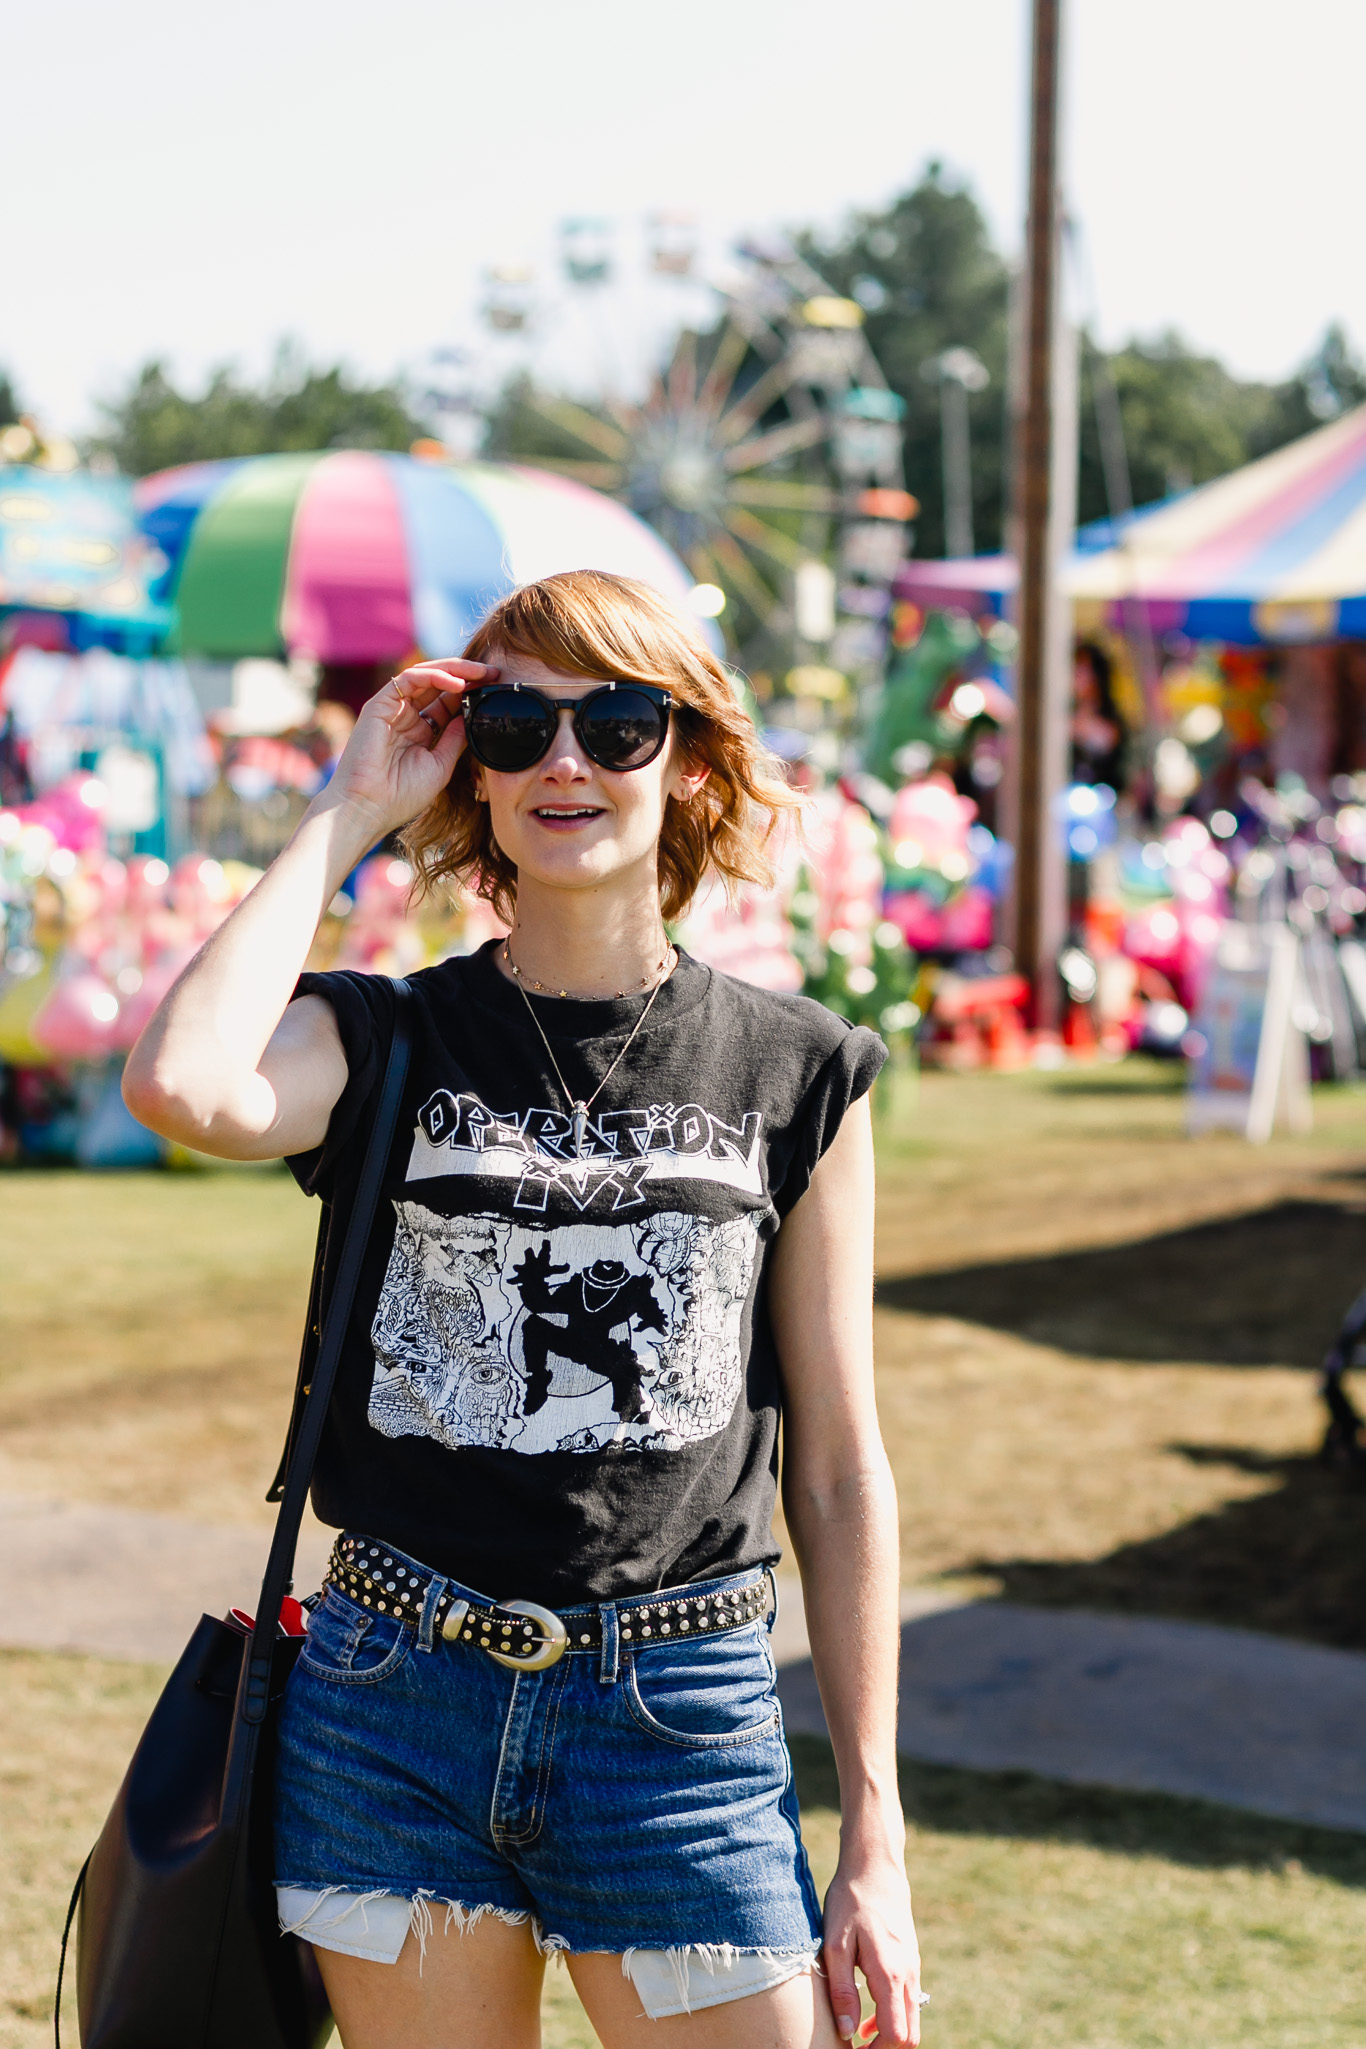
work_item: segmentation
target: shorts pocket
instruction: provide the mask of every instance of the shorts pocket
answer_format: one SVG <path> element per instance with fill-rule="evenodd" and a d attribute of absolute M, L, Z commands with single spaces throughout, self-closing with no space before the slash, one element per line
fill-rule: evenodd
<path fill-rule="evenodd" d="M 331 1587 L 310 1617 L 307 1634 L 298 1662 L 314 1676 L 345 1684 L 374 1683 L 388 1677 L 406 1661 L 416 1639 L 416 1631 L 396 1617 L 378 1615 L 350 1600 Z"/>
<path fill-rule="evenodd" d="M 683 1746 L 715 1748 L 757 1741 L 776 1733 L 779 1726 L 774 1670 L 766 1639 L 757 1624 L 692 1642 L 663 1644 L 633 1650 L 625 1676 L 625 1696 L 632 1718 L 647 1732 L 663 1740 Z"/>

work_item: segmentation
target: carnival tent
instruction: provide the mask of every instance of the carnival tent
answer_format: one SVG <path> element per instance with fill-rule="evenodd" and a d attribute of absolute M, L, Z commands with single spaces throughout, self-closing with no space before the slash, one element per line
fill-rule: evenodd
<path fill-rule="evenodd" d="M 324 663 L 359 664 L 401 660 L 416 649 L 433 656 L 455 654 L 492 603 L 515 584 L 562 570 L 592 567 L 642 579 L 686 610 L 693 578 L 653 531 L 617 502 L 563 478 L 523 466 L 451 462 L 365 450 L 261 456 L 183 466 L 141 480 L 135 494 L 143 527 L 168 560 L 163 589 L 176 614 L 173 644 L 183 653 L 219 659 L 304 653 Z"/>
<path fill-rule="evenodd" d="M 1073 598 L 1109 601 L 1142 600 L 1155 627 L 1233 644 L 1354 638 L 1366 634 L 1366 411 L 1365 405 L 1266 457 L 1132 518 L 1117 541 L 1108 521 L 1082 532 L 1066 583 Z"/>
<path fill-rule="evenodd" d="M 1141 600 L 1151 628 L 1237 645 L 1366 637 L 1366 410 L 1364 406 L 1229 475 L 1132 515 L 1122 526 L 1106 520 L 1082 529 L 1064 574 L 1064 587 L 1073 599 L 1109 603 L 1122 611 Z M 909 562 L 896 580 L 895 595 L 927 607 L 997 610 L 1016 584 L 1015 564 L 1007 555 L 940 562 Z"/>

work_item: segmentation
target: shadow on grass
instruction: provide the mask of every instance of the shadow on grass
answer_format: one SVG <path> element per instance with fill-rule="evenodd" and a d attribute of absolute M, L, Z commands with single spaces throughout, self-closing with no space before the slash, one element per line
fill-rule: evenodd
<path fill-rule="evenodd" d="M 1282 1202 L 1265 1209 L 1119 1245 L 879 1279 L 876 1298 L 884 1308 L 951 1317 L 1006 1331 L 1081 1356 L 1147 1363 L 1177 1361 L 1237 1366 L 1318 1365 L 1348 1305 L 1366 1281 L 1366 1218 L 1354 1204 L 1307 1200 Z"/>
<path fill-rule="evenodd" d="M 902 1804 L 909 1824 L 940 1832 L 1079 1844 L 1125 1856 L 1149 1855 L 1204 1869 L 1239 1868 L 1281 1870 L 1294 1863 L 1344 1885 L 1366 1888 L 1366 1836 L 1262 1818 L 1200 1801 L 1059 1784 L 1025 1773 L 981 1773 L 902 1760 L 899 1769 Z M 798 1795 L 804 1808 L 838 1808 L 838 1784 L 830 1746 L 820 1737 L 795 1735 L 790 1738 Z"/>
<path fill-rule="evenodd" d="M 1131 1069 L 1127 1066 L 1090 1072 L 1072 1072 L 1050 1077 L 1047 1093 L 1063 1097 L 1095 1097 L 1118 1098 L 1159 1095 L 1182 1095 L 1186 1087 L 1186 1075 L 1183 1063 L 1174 1062 Z"/>
<path fill-rule="evenodd" d="M 1037 1607 L 1074 1608 L 1170 1617 L 1261 1630 L 1340 1648 L 1366 1651 L 1366 1491 L 1349 1477 L 1307 1457 L 1276 1457 L 1238 1446 L 1176 1445 L 1169 1448 L 1201 1465 L 1222 1465 L 1278 1482 L 1254 1498 L 1231 1501 L 1150 1539 L 1121 1546 L 1104 1557 L 1077 1562 L 1024 1559 L 978 1559 L 966 1571 L 998 1580 L 1004 1599 Z"/>

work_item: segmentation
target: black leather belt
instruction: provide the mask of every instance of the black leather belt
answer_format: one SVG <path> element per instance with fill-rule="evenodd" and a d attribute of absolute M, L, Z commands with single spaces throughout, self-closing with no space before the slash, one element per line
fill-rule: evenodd
<path fill-rule="evenodd" d="M 512 1669 L 541 1670 L 555 1663 L 567 1649 L 590 1652 L 602 1650 L 602 1620 L 598 1606 L 562 1615 L 530 1601 L 512 1600 L 499 1603 L 459 1595 L 445 1582 L 434 1609 L 432 1629 L 448 1640 L 471 1643 Z M 639 1598 L 627 1597 L 614 1602 L 620 1641 L 632 1647 L 666 1639 L 706 1636 L 748 1625 L 768 1615 L 773 1605 L 769 1574 L 751 1584 L 703 1596 L 684 1589 Z M 409 1561 L 369 1538 L 348 1531 L 335 1542 L 324 1581 L 358 1603 L 416 1626 L 421 1622 L 431 1585 L 444 1577 Z"/>

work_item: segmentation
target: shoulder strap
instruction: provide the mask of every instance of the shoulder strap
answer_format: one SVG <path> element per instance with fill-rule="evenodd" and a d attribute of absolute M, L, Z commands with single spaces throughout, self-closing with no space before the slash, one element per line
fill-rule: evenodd
<path fill-rule="evenodd" d="M 72 1927 L 91 1862 L 94 1855 L 93 1849 L 81 1867 L 72 1892 L 61 1939 L 54 2005 L 54 2033 L 55 2049 L 61 2049 L 61 2006 L 65 1968 Z"/>
<path fill-rule="evenodd" d="M 346 1229 L 300 1425 L 290 1455 L 274 1536 L 262 1584 L 240 1700 L 244 1720 L 258 1723 L 265 1718 L 279 1608 L 292 1574 L 297 1538 L 355 1296 L 359 1272 L 369 1240 L 396 1127 L 411 1045 L 411 990 L 406 982 L 396 978 L 393 1034 L 375 1116 Z"/>
<path fill-rule="evenodd" d="M 304 1405 L 312 1384 L 312 1372 L 321 1336 L 322 1303 L 327 1249 L 333 1216 L 333 1204 L 322 1200 L 308 1301 L 290 1417 L 276 1473 L 265 1496 L 266 1501 L 277 1503 L 283 1499 L 285 1482 L 302 1420 Z"/>

